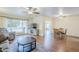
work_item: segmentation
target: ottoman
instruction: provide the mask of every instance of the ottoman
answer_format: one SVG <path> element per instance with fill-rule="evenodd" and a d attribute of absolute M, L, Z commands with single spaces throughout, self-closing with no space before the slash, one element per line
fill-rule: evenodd
<path fill-rule="evenodd" d="M 27 35 L 23 36 L 19 36 L 17 37 L 18 41 L 17 40 L 18 46 L 18 52 L 29 52 L 36 48 L 36 39 L 35 38 L 31 36 L 25 36 Z"/>

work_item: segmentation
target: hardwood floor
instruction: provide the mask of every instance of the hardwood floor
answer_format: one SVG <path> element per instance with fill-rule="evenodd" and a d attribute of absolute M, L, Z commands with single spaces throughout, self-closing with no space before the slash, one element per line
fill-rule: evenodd
<path fill-rule="evenodd" d="M 44 37 L 38 36 L 37 37 L 37 43 L 43 44 L 42 45 L 46 48 L 44 49 L 49 49 L 49 51 L 56 52 L 78 52 L 79 50 L 79 39 L 77 38 L 68 37 L 65 39 L 53 39 L 51 43 L 50 48 L 48 44 L 50 43 L 48 41 L 47 44 L 46 42 L 47 46 L 43 45 L 45 44 L 44 40 L 45 41 L 43 38 Z"/>
<path fill-rule="evenodd" d="M 68 37 L 66 44 L 66 47 L 67 51 L 72 52 L 79 52 L 79 38 L 76 38 Z"/>
<path fill-rule="evenodd" d="M 57 39 L 57 38 L 50 40 L 46 40 L 48 41 L 44 40 L 44 38 L 40 36 L 36 36 L 36 42 L 40 44 L 43 44 L 41 45 L 45 48 L 44 49 L 50 52 L 79 52 L 79 38 L 68 37 L 65 39 Z"/>

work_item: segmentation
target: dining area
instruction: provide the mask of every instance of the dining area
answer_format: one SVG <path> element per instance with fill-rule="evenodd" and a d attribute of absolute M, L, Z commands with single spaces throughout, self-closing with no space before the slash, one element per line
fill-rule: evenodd
<path fill-rule="evenodd" d="M 54 33 L 54 38 L 59 39 L 66 39 L 67 33 L 67 29 L 63 28 L 55 28 L 53 29 Z"/>

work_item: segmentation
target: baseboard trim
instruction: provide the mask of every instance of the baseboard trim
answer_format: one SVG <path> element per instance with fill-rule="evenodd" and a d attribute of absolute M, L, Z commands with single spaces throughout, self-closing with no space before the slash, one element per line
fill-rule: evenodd
<path fill-rule="evenodd" d="M 71 37 L 79 39 L 79 37 L 77 36 L 67 35 L 67 37 Z"/>

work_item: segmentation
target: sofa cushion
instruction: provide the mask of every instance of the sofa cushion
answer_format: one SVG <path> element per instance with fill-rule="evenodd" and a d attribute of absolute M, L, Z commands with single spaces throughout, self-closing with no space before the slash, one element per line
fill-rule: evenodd
<path fill-rule="evenodd" d="M 4 41 L 5 39 L 5 38 L 4 34 L 0 32 L 0 43 Z"/>
<path fill-rule="evenodd" d="M 4 28 L 0 28 L 0 42 L 2 42 L 6 40 L 9 35 L 7 30 Z"/>

